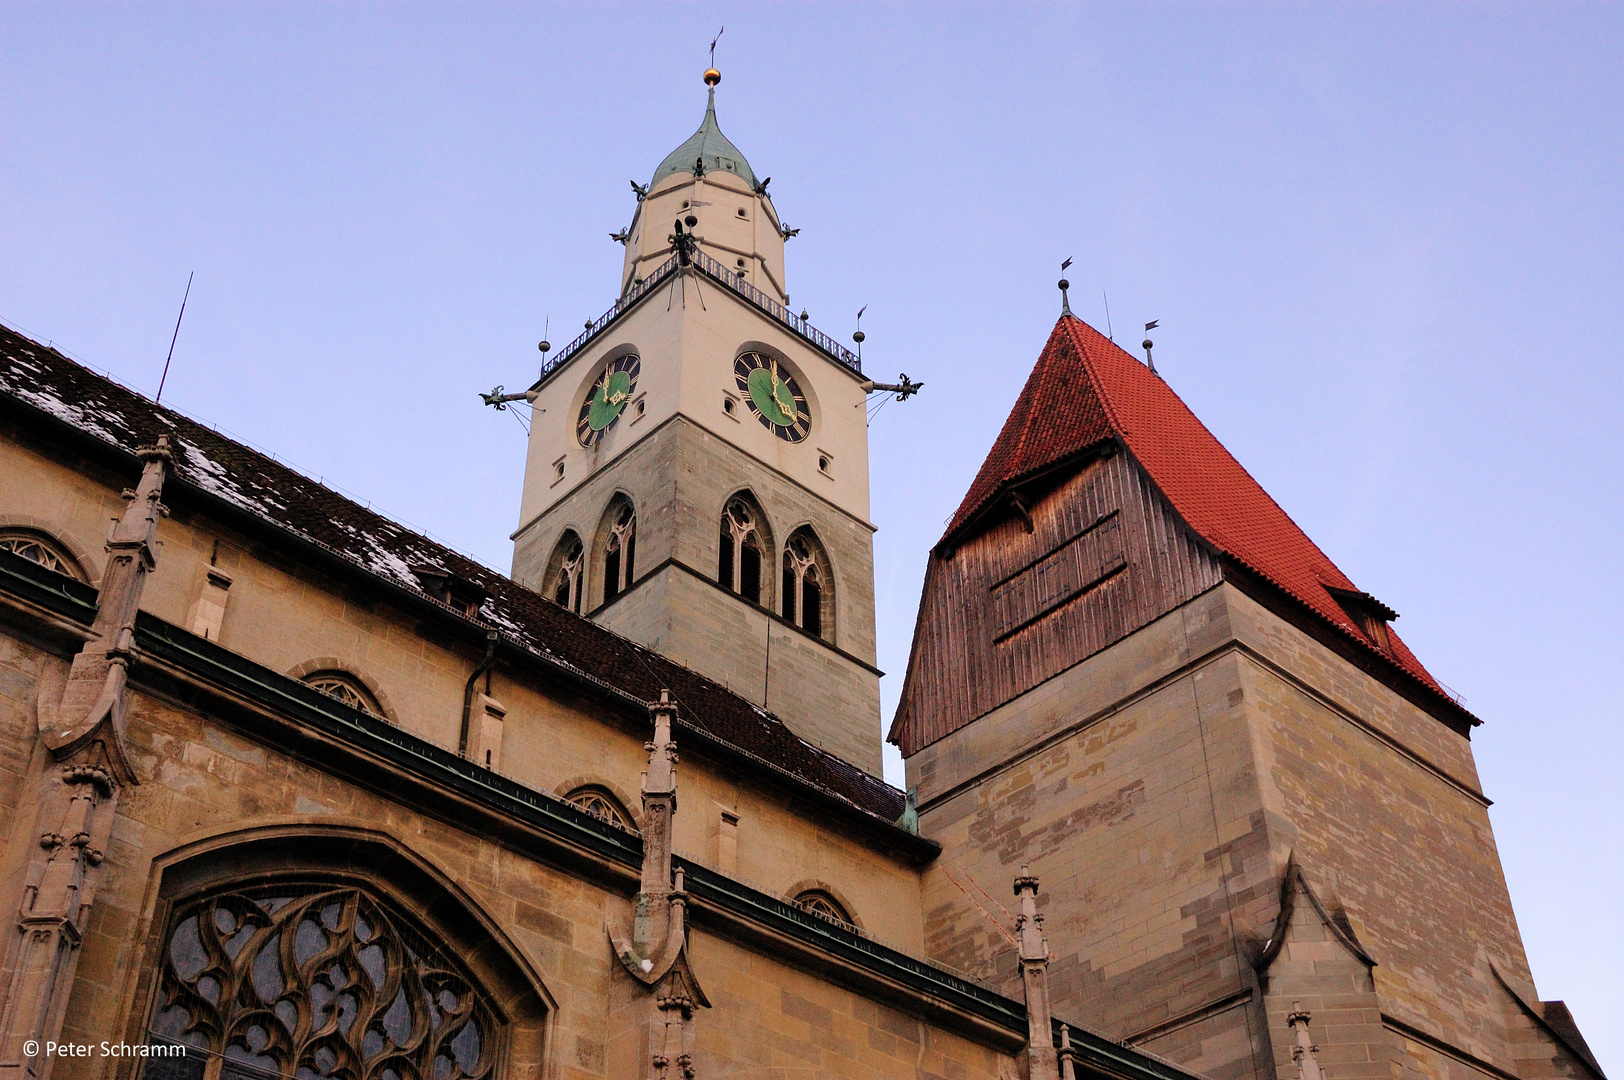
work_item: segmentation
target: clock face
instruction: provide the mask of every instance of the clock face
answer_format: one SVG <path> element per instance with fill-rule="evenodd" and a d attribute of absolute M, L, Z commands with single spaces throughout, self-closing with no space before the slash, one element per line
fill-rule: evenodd
<path fill-rule="evenodd" d="M 628 354 L 610 362 L 595 381 L 581 408 L 577 425 L 577 437 L 582 446 L 594 446 L 616 421 L 635 390 L 640 368 L 640 358 L 635 354 Z"/>
<path fill-rule="evenodd" d="M 761 423 L 780 438 L 792 442 L 803 441 L 810 432 L 811 415 L 807 401 L 794 377 L 773 358 L 758 353 L 749 352 L 739 355 L 735 363 L 735 375 L 738 388 Z"/>

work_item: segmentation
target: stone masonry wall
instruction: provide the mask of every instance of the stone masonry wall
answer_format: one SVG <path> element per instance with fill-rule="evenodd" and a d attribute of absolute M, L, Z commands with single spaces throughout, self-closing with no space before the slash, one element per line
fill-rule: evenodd
<path fill-rule="evenodd" d="M 141 783 L 124 794 L 107 857 L 107 874 L 93 908 L 63 1037 L 80 1043 L 123 1038 L 148 1004 L 136 997 L 156 895 L 155 861 L 185 844 L 265 826 L 342 825 L 386 835 L 444 874 L 508 937 L 541 979 L 557 1010 L 548 1020 L 546 1075 L 570 1080 L 631 1075 L 612 1058 L 604 1038 L 611 979 L 624 977 L 613 960 L 604 929 L 606 919 L 630 915 L 629 901 L 618 891 L 532 859 L 496 842 L 346 781 L 343 777 L 282 754 L 203 714 L 137 693 L 130 712 L 130 748 Z M 695 968 L 716 1006 L 698 1015 L 699 1049 L 703 1075 L 762 1074 L 766 1067 L 866 1080 L 900 1074 L 970 1080 L 1010 1075 L 1010 1059 L 712 935 L 694 933 Z M 0 687 L 7 777 L 44 766 L 42 754 L 29 765 L 31 739 L 16 734 L 30 727 L 34 681 L 63 662 L 2 636 L 7 683 Z M 116 1075 L 117 1059 L 89 1058 L 60 1061 L 54 1080 L 98 1080 Z M 0 876 L 10 888 L 27 844 L 8 843 Z"/>

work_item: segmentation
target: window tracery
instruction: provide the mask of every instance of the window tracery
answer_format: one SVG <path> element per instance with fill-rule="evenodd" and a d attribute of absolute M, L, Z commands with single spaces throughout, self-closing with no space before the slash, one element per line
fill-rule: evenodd
<path fill-rule="evenodd" d="M 761 574 L 763 545 L 758 513 L 744 498 L 734 497 L 725 506 L 720 525 L 720 549 L 717 580 L 724 587 L 757 604 L 762 601 Z"/>
<path fill-rule="evenodd" d="M 584 547 L 578 535 L 571 529 L 565 532 L 558 542 L 552 559 L 553 567 L 550 574 L 551 586 L 550 595 L 556 604 L 578 614 L 581 610 L 584 561 Z"/>
<path fill-rule="evenodd" d="M 355 709 L 383 719 L 387 718 L 376 696 L 356 677 L 346 672 L 333 670 L 323 670 L 305 675 L 302 680 L 305 684 Z"/>
<path fill-rule="evenodd" d="M 604 601 L 609 601 L 627 589 L 634 579 L 636 524 L 635 510 L 628 499 L 620 497 L 611 505 L 608 516 L 611 523 L 605 548 L 604 563 L 605 570 L 604 587 Z"/>
<path fill-rule="evenodd" d="M 77 560 L 61 545 L 45 533 L 29 529 L 0 530 L 0 548 L 11 551 L 50 570 L 83 581 L 87 579 Z"/>
<path fill-rule="evenodd" d="M 828 594 L 826 559 L 818 540 L 808 527 L 794 532 L 786 545 L 783 557 L 783 616 L 813 636 L 824 636 L 826 598 Z"/>
<path fill-rule="evenodd" d="M 857 927 L 844 907 L 824 890 L 807 890 L 796 896 L 793 901 L 796 906 L 811 914 L 849 930 L 855 931 Z"/>
<path fill-rule="evenodd" d="M 607 823 L 632 833 L 639 831 L 628 813 L 614 796 L 600 787 L 592 786 L 583 786 L 572 791 L 564 797 L 565 801 Z"/>
<path fill-rule="evenodd" d="M 252 1080 L 272 1075 L 305 1080 L 483 1080 L 493 1075 L 499 1034 L 492 1009 L 478 986 L 403 915 L 365 888 L 312 883 L 279 885 L 251 891 L 224 891 L 178 906 L 171 916 L 159 973 L 159 994 L 150 1029 L 155 1040 L 190 1045 L 220 1058 L 222 1080 Z M 204 1074 L 205 1058 L 197 1057 L 178 1070 L 176 1059 L 155 1059 L 145 1078 Z"/>

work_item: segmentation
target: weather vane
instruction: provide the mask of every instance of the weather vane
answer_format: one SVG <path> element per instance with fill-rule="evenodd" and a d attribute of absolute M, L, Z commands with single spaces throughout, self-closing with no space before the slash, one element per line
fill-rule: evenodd
<path fill-rule="evenodd" d="M 1069 306 L 1069 298 L 1068 294 L 1069 282 L 1064 276 L 1065 272 L 1073 262 L 1073 258 L 1069 257 L 1061 265 L 1061 278 L 1057 285 L 1062 292 L 1062 313 L 1067 315 L 1071 314 Z"/>

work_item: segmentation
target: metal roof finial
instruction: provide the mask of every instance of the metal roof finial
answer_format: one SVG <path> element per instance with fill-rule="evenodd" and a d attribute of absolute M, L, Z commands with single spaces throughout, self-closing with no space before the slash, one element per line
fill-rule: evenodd
<path fill-rule="evenodd" d="M 1069 288 L 1069 282 L 1063 275 L 1057 285 L 1062 293 L 1062 315 L 1071 315 L 1068 292 Z M 1061 264 L 1062 276 L 1073 262 L 1073 258 L 1069 257 Z"/>
<path fill-rule="evenodd" d="M 713 89 L 721 81 L 721 75 L 714 62 L 716 47 L 720 37 L 725 30 L 725 26 L 720 29 L 710 45 L 710 66 L 705 72 L 703 77 L 705 84 Z"/>

